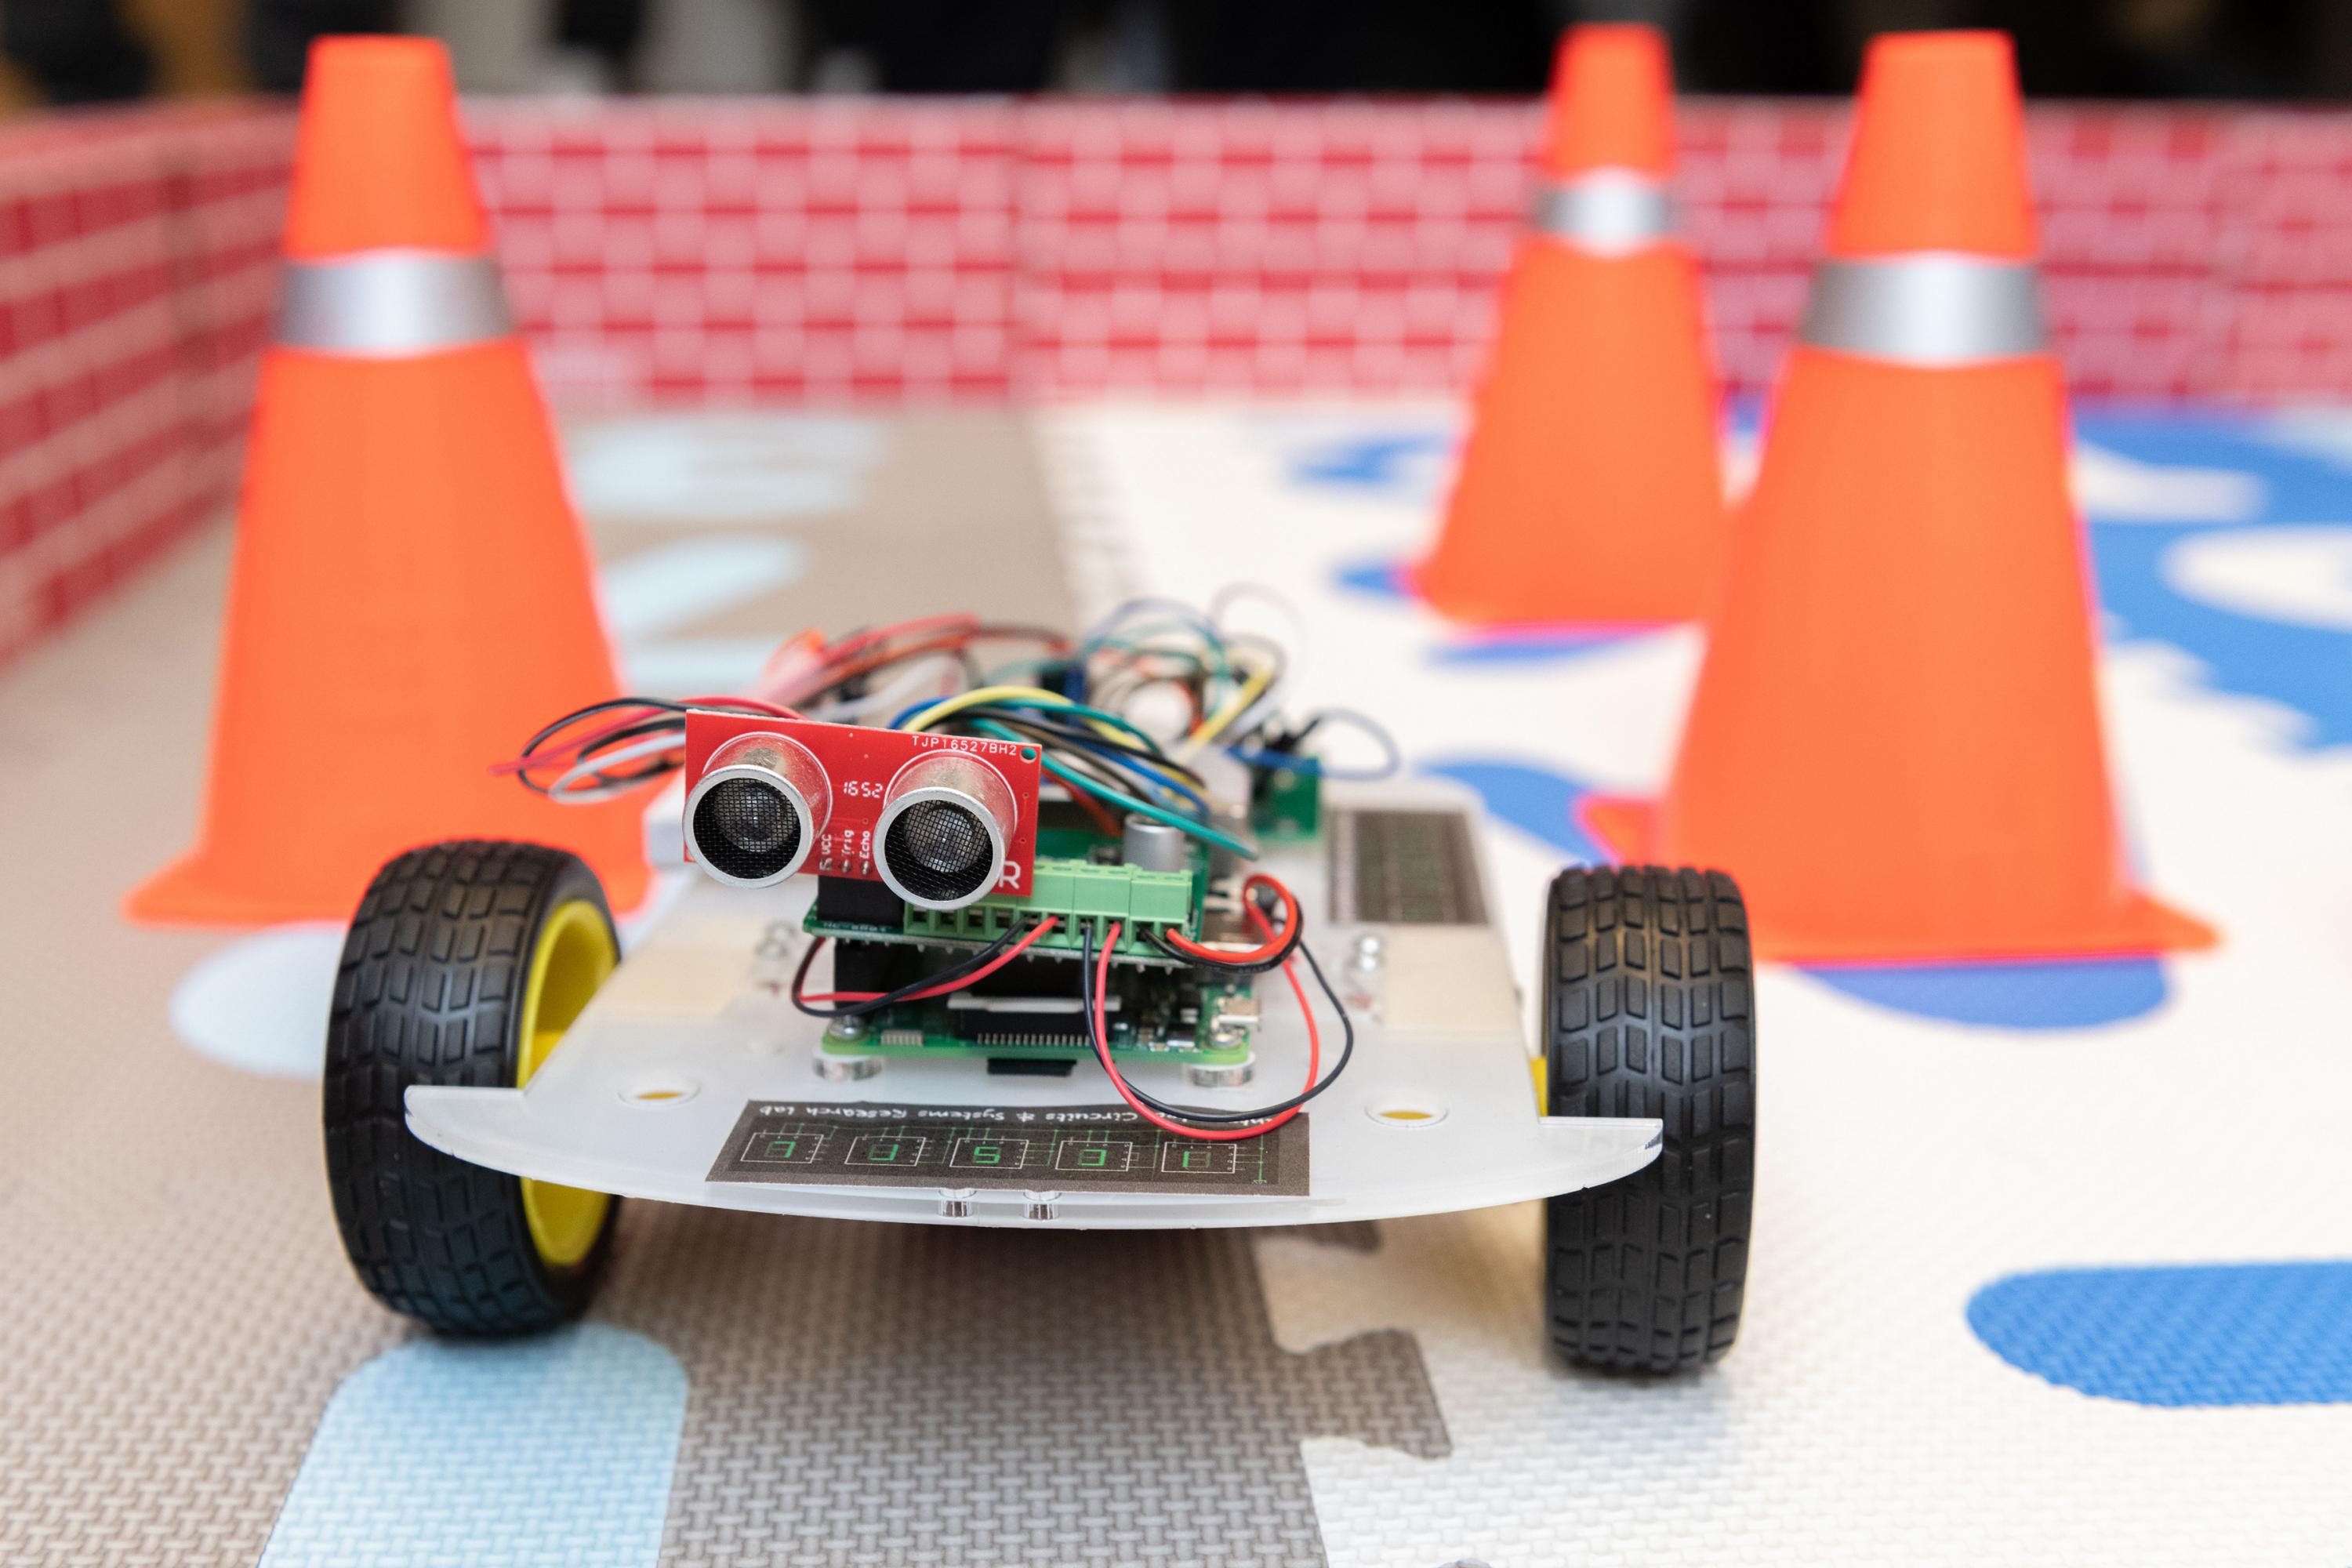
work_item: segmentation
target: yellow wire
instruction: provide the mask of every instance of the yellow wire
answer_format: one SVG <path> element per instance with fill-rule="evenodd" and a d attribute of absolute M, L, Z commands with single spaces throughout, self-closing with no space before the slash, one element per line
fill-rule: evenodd
<path fill-rule="evenodd" d="M 1269 662 L 1258 666 L 1237 688 L 1230 698 L 1192 730 L 1174 754 L 1177 761 L 1188 761 L 1256 702 L 1273 679 L 1276 668 Z"/>
<path fill-rule="evenodd" d="M 1078 706 L 1065 695 L 1038 688 L 1014 685 L 998 685 L 980 688 L 947 698 L 915 716 L 903 728 L 908 731 L 920 731 L 941 719 L 975 705 L 1009 699 L 1027 700 L 1061 707 Z M 1080 721 L 1097 733 L 1114 739 L 1123 739 L 1123 732 L 1116 726 L 1090 716 L 1079 715 Z"/>
<path fill-rule="evenodd" d="M 951 696 L 923 710 L 901 728 L 910 731 L 922 731 L 934 722 L 972 706 L 994 700 L 1012 699 L 1037 700 L 1058 706 L 1072 706 L 1070 700 L 1061 694 L 1033 687 L 1015 685 L 998 685 L 980 688 Z"/>

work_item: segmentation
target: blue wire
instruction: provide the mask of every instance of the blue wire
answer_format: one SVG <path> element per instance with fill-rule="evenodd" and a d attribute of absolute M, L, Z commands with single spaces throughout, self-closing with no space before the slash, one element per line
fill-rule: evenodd
<path fill-rule="evenodd" d="M 1144 771 L 1147 781 L 1189 803 L 1198 816 L 1204 819 L 1211 814 L 1203 797 L 1176 778 L 1164 773 L 1156 760 L 1070 737 L 1059 737 L 1055 743 L 1069 745 Z M 1061 711 L 1058 706 L 1027 699 L 999 699 L 994 705 L 1025 709 L 1049 715 Z M 931 699 L 912 705 L 892 717 L 886 728 L 897 730 L 908 719 L 941 700 Z M 1109 719 L 1140 737 L 1142 732 L 1113 714 Z M 991 730 L 1007 739 L 1019 739 L 1023 744 L 1034 743 L 1009 731 Z"/>
<path fill-rule="evenodd" d="M 1354 727 L 1372 740 L 1383 751 L 1382 762 L 1372 767 L 1343 770 L 1305 754 L 1232 746 L 1225 747 L 1227 753 L 1250 765 L 1315 773 L 1335 781 L 1368 782 L 1389 778 L 1402 769 L 1402 755 L 1396 741 L 1383 726 L 1356 710 L 1339 708 L 1324 709 L 1316 720 L 1318 724 L 1336 723 Z"/>
<path fill-rule="evenodd" d="M 1214 828 L 1076 773 L 1056 763 L 1050 755 L 1041 755 L 1042 766 L 1071 787 L 1166 824 L 1214 845 L 1230 849 L 1248 859 L 1256 858 L 1255 848 Z M 972 728 L 992 733 L 1002 739 L 1020 740 L 1016 734 L 992 721 L 982 719 L 972 722 Z"/>
<path fill-rule="evenodd" d="M 1206 799 L 1177 778 L 1165 773 L 1156 760 L 1107 746 L 1069 738 L 1057 738 L 1056 744 L 1067 744 L 1105 758 L 1118 764 L 1131 767 L 1143 773 L 1148 781 L 1190 803 L 1199 816 L 1205 820 L 1210 815 Z"/>

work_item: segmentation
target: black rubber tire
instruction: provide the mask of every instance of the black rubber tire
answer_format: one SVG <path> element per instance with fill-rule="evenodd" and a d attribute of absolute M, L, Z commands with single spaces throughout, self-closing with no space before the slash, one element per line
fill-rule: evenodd
<path fill-rule="evenodd" d="M 1654 867 L 1568 869 L 1552 883 L 1545 937 L 1547 1085 L 1552 1115 L 1660 1118 L 1664 1127 L 1660 1156 L 1630 1177 L 1548 1200 L 1546 1304 L 1554 1348 L 1571 1363 L 1619 1372 L 1672 1373 L 1719 1359 L 1731 1349 L 1740 1323 L 1752 1217 L 1755 1122 L 1755 1018 L 1747 911 L 1737 884 L 1723 872 Z"/>
<path fill-rule="evenodd" d="M 572 854 L 528 843 L 461 839 L 417 848 L 385 864 L 362 897 L 342 951 L 328 1030 L 323 1100 L 326 1162 L 334 1213 L 346 1251 L 362 1284 L 383 1305 L 449 1335 L 503 1336 L 540 1331 L 576 1316 L 591 1300 L 610 1247 L 616 1199 L 590 1253 L 575 1267 L 550 1268 L 533 1247 L 518 1178 L 446 1155 L 418 1141 L 406 1127 L 403 1095 L 411 1084 L 510 1088 L 517 1079 L 525 973 L 549 913 L 572 900 L 590 900 L 610 928 L 610 912 L 596 876 Z"/>

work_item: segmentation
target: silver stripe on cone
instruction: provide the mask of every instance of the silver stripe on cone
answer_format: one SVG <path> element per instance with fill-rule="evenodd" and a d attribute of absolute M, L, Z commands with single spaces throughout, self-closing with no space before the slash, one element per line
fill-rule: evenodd
<path fill-rule="evenodd" d="M 2042 353 L 2049 342 L 2037 264 L 1958 252 L 1924 251 L 1896 257 L 1825 260 L 1817 268 L 1798 339 L 1804 345 L 1909 365 L 1951 367 Z"/>
<path fill-rule="evenodd" d="M 515 330 L 496 266 L 491 257 L 389 247 L 327 260 L 290 260 L 285 264 L 274 341 L 283 346 L 357 358 L 399 360 L 506 338 Z"/>
<path fill-rule="evenodd" d="M 1529 219 L 1535 231 L 1598 255 L 1623 255 L 1674 237 L 1677 231 L 1675 202 L 1664 181 L 1630 169 L 1606 168 L 1591 171 L 1567 181 L 1548 181 L 1537 186 Z"/>

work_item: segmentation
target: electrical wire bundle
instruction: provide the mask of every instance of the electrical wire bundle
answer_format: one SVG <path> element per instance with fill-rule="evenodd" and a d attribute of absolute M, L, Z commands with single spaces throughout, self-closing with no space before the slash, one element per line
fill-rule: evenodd
<path fill-rule="evenodd" d="M 1118 830 L 1111 808 L 1160 821 L 1246 858 L 1255 855 L 1253 846 L 1214 825 L 1203 777 L 1129 719 L 1044 688 L 994 684 L 903 711 L 892 721 L 892 727 L 911 731 L 938 730 L 1036 744 L 1045 770 L 1097 817 L 1097 825 L 1115 837 Z"/>
<path fill-rule="evenodd" d="M 996 641 L 1029 641 L 1058 653 L 1070 648 L 1069 638 L 1048 629 L 993 623 L 973 615 L 945 615 L 915 619 L 859 632 L 830 645 L 811 630 L 779 646 L 746 694 L 672 699 L 635 696 L 613 699 L 572 710 L 530 737 L 515 757 L 493 765 L 493 771 L 512 773 L 527 787 L 566 805 L 593 804 L 661 780 L 683 768 L 686 714 L 690 710 L 852 723 L 899 709 L 920 692 L 940 697 L 969 687 L 978 677 L 977 647 Z"/>
<path fill-rule="evenodd" d="M 665 777 L 683 767 L 687 713 L 691 710 L 793 719 L 805 717 L 793 710 L 756 699 L 740 697 L 700 697 L 679 700 L 632 696 L 608 700 L 578 709 L 550 723 L 528 740 L 515 757 L 492 765 L 492 772 L 512 773 L 526 787 L 564 805 L 583 805 L 609 799 Z M 599 719 L 604 722 L 589 728 L 589 721 Z"/>
<path fill-rule="evenodd" d="M 793 1005 L 803 1014 L 819 1018 L 854 1018 L 908 1002 L 930 999 L 970 988 L 1015 959 L 1059 924 L 1058 917 L 1049 916 L 1032 925 L 1008 930 L 986 946 L 955 964 L 890 991 L 807 994 L 803 987 L 817 953 L 828 939 L 820 936 L 811 942 L 795 973 L 789 994 Z M 814 1005 L 822 1003 L 837 1004 L 827 1009 Z"/>
<path fill-rule="evenodd" d="M 1290 664 L 1282 645 L 1268 637 L 1226 628 L 1219 616 L 1240 590 L 1230 590 L 1205 614 L 1173 600 L 1138 597 L 1113 609 L 1066 654 L 1023 660 L 941 701 L 912 703 L 886 721 L 892 727 L 982 735 L 1037 744 L 1047 770 L 1108 834 L 1117 833 L 1117 813 L 1133 813 L 1173 826 L 1205 843 L 1253 858 L 1255 849 L 1218 824 L 1197 759 L 1213 745 L 1254 769 L 1314 773 L 1335 778 L 1379 778 L 1396 771 L 1399 760 L 1395 743 L 1377 723 L 1349 709 L 1324 709 L 1294 726 L 1278 716 L 1273 701 Z M 1379 747 L 1381 759 L 1373 768 L 1342 772 L 1301 751 L 1307 738 L 1325 726 L 1357 728 Z M 1131 710 L 1145 694 L 1164 687 L 1181 697 L 1189 722 L 1166 741 L 1148 731 Z M 1025 669 L 1031 684 L 1005 679 Z"/>
<path fill-rule="evenodd" d="M 1167 598 L 1138 598 L 1123 603 L 1096 625 L 1079 645 L 1078 658 L 1087 674 L 1087 700 L 1118 712 L 1154 686 L 1174 685 L 1192 700 L 1193 726 L 1183 737 L 1176 754 L 1188 759 L 1211 743 L 1253 768 L 1309 773 L 1331 779 L 1372 780 L 1391 776 L 1401 767 L 1401 753 L 1384 727 L 1354 709 L 1323 708 L 1293 723 L 1279 713 L 1275 700 L 1291 665 L 1285 647 L 1269 636 L 1230 628 L 1225 620 L 1234 603 L 1245 598 L 1262 599 L 1296 619 L 1296 613 L 1280 596 L 1255 584 L 1238 584 L 1219 592 L 1203 613 Z M 1369 766 L 1343 767 L 1304 752 L 1307 740 L 1327 727 L 1356 729 L 1373 742 L 1380 757 Z"/>
<path fill-rule="evenodd" d="M 1265 1135 L 1289 1121 L 1339 1079 L 1351 1060 L 1356 1040 L 1352 1019 L 1313 954 L 1301 942 L 1303 925 L 1295 898 L 1279 883 L 1261 875 L 1249 879 L 1244 893 L 1265 890 L 1280 900 L 1286 914 L 1285 927 L 1275 928 L 1254 901 L 1245 903 L 1245 911 L 1266 942 L 1254 952 L 1228 954 L 1202 949 L 1214 956 L 1190 960 L 1202 969 L 1244 975 L 1280 966 L 1300 1009 L 1308 1038 L 1307 1082 L 1302 1092 L 1271 1105 L 1241 1110 L 1178 1106 L 1154 1097 L 1129 1083 L 1112 1058 L 1106 1014 L 1110 957 L 1123 930 L 1120 921 L 1108 924 L 1097 953 L 1091 925 L 1081 929 L 1080 977 L 1081 1013 L 1091 1048 L 1113 1087 L 1129 1107 L 1151 1125 L 1186 1138 L 1214 1142 L 1236 1142 Z M 1295 966 L 1303 957 L 1343 1029 L 1340 1057 L 1328 1076 L 1321 1073 L 1321 1037 L 1315 1012 Z"/>
<path fill-rule="evenodd" d="M 1324 707 L 1293 722 L 1275 706 L 1292 662 L 1279 641 L 1225 624 L 1233 603 L 1251 595 L 1289 609 L 1267 591 L 1244 585 L 1221 593 L 1204 611 L 1162 597 L 1125 602 L 1076 640 L 1046 629 L 946 614 L 867 629 L 830 643 L 812 630 L 779 646 L 744 695 L 680 699 L 623 697 L 586 706 L 547 725 L 498 768 L 562 804 L 589 804 L 649 784 L 682 769 L 689 710 L 982 736 L 1036 746 L 1043 768 L 1107 837 L 1118 837 L 1124 815 L 1168 824 L 1214 848 L 1253 860 L 1257 847 L 1215 801 L 1203 760 L 1213 748 L 1252 770 L 1371 780 L 1398 771 L 1399 751 L 1384 728 L 1353 710 Z M 1304 940 L 1303 912 L 1286 887 L 1260 873 L 1244 882 L 1244 912 L 1265 941 L 1250 950 L 1212 946 L 1178 932 L 1145 931 L 1141 940 L 1162 958 L 1231 980 L 1280 969 L 1300 1006 L 1309 1044 L 1306 1089 L 1279 1103 L 1240 1112 L 1172 1105 L 1129 1084 L 1112 1058 L 1106 997 L 1120 924 L 1083 921 L 1078 950 L 1082 1011 L 1087 1041 L 1121 1099 L 1150 1123 L 1184 1137 L 1227 1141 L 1260 1136 L 1288 1121 L 1344 1072 L 1355 1047 L 1353 1023 Z M 793 1005 L 814 1018 L 853 1018 L 975 986 L 1030 950 L 1059 922 L 1053 917 L 1010 931 L 950 966 L 885 993 L 804 991 L 823 936 L 803 953 L 790 991 Z M 1379 752 L 1370 765 L 1344 769 L 1307 750 L 1310 740 L 1343 728 L 1360 731 Z M 1297 964 L 1303 958 L 1342 1027 L 1345 1043 L 1331 1073 L 1323 1075 L 1320 1027 Z M 1029 642 L 1035 653 L 990 669 L 977 657 L 982 646 Z M 1181 717 L 1170 725 L 1169 695 Z"/>

